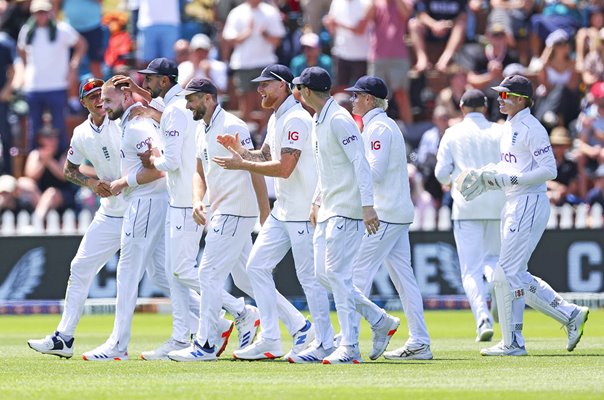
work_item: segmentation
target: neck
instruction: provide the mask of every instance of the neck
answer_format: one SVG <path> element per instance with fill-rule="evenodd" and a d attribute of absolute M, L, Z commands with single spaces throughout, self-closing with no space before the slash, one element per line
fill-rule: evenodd
<path fill-rule="evenodd" d="M 170 91 L 175 84 L 169 84 L 171 85 L 163 89 L 162 90 L 159 95 L 161 97 L 165 99 L 166 94 Z"/>
<path fill-rule="evenodd" d="M 105 115 L 103 114 L 92 114 L 91 112 L 91 118 L 94 125 L 98 127 L 101 126 L 104 121 L 105 117 Z"/>
<path fill-rule="evenodd" d="M 207 126 L 208 125 L 209 125 L 213 114 L 214 114 L 217 105 L 213 105 L 213 106 L 208 107 L 203 119 Z"/>
<path fill-rule="evenodd" d="M 310 107 L 315 110 L 316 113 L 319 114 L 323 111 L 322 110 L 326 103 L 329 98 L 324 99 L 319 97 L 315 95 L 313 95 L 311 101 L 307 102 Z"/>
<path fill-rule="evenodd" d="M 285 94 L 284 96 L 280 96 L 270 108 L 275 112 L 279 109 L 279 108 L 285 101 L 289 96 L 289 94 Z"/>

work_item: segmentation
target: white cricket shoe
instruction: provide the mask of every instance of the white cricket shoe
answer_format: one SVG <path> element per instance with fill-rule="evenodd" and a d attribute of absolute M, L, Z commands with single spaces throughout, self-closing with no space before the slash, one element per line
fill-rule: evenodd
<path fill-rule="evenodd" d="M 315 338 L 315 332 L 314 327 L 309 320 L 306 320 L 305 326 L 293 335 L 293 346 L 291 350 L 283 358 L 288 359 L 291 355 L 298 354 L 309 347 Z"/>
<path fill-rule="evenodd" d="M 494 346 L 487 348 L 481 349 L 480 354 L 483 356 L 524 356 L 528 355 L 528 354 L 524 346 L 519 346 L 515 339 L 510 346 L 506 346 L 502 340 Z"/>
<path fill-rule="evenodd" d="M 567 351 L 572 352 L 582 337 L 585 324 L 587 322 L 589 313 L 589 308 L 579 306 L 567 325 L 567 332 L 568 336 Z"/>
<path fill-rule="evenodd" d="M 226 348 L 235 323 L 232 321 L 224 318 L 220 318 L 218 322 L 218 329 L 221 334 L 222 343 L 216 354 L 217 358 L 223 353 Z"/>
<path fill-rule="evenodd" d="M 183 362 L 213 361 L 217 361 L 216 350 L 216 345 L 209 349 L 202 347 L 197 340 L 194 340 L 192 344 L 186 348 L 179 350 L 173 351 L 168 354 L 168 358 L 174 361 Z"/>
<path fill-rule="evenodd" d="M 66 342 L 59 334 L 59 332 L 55 332 L 54 334 L 46 336 L 44 339 L 36 340 L 32 339 L 27 341 L 30 348 L 43 354 L 55 355 L 64 358 L 71 358 L 73 355 L 73 350 L 74 338 Z"/>
<path fill-rule="evenodd" d="M 354 345 L 341 345 L 330 355 L 324 358 L 322 361 L 323 364 L 358 364 L 362 362 L 362 361 L 358 344 Z"/>
<path fill-rule="evenodd" d="M 87 361 L 124 361 L 128 360 L 128 351 L 122 352 L 118 351 L 116 348 L 106 343 L 90 351 L 83 353 L 82 358 Z"/>
<path fill-rule="evenodd" d="M 291 363 L 321 363 L 323 360 L 334 352 L 335 348 L 324 349 L 322 345 L 318 345 L 315 340 L 310 347 L 297 354 L 290 355 L 287 360 Z"/>
<path fill-rule="evenodd" d="M 404 346 L 398 349 L 384 353 L 384 358 L 391 360 L 431 360 L 433 356 L 429 347 L 431 346 L 423 344 L 418 347 L 412 347 L 406 344 Z"/>
<path fill-rule="evenodd" d="M 235 325 L 238 331 L 239 345 L 239 349 L 243 349 L 252 343 L 256 335 L 260 323 L 259 312 L 257 308 L 250 305 L 246 305 L 243 312 L 239 317 L 235 319 Z"/>
<path fill-rule="evenodd" d="M 385 313 L 383 317 L 376 325 L 371 327 L 372 333 L 373 346 L 369 356 L 370 360 L 376 360 L 384 353 L 392 337 L 397 330 L 400 324 L 400 319 Z"/>
<path fill-rule="evenodd" d="M 492 323 L 487 319 L 483 319 L 477 329 L 477 336 L 475 340 L 477 342 L 487 342 L 491 341 L 494 334 Z"/>
<path fill-rule="evenodd" d="M 155 360 L 169 360 L 168 355 L 171 351 L 181 350 L 190 346 L 190 343 L 180 342 L 171 338 L 168 340 L 158 348 L 154 350 L 142 352 L 140 356 L 141 359 L 150 361 Z"/>
<path fill-rule="evenodd" d="M 243 349 L 235 350 L 233 353 L 233 357 L 237 359 L 248 360 L 254 360 L 273 359 L 281 357 L 285 354 L 282 349 L 281 340 L 269 340 L 261 338 Z"/>

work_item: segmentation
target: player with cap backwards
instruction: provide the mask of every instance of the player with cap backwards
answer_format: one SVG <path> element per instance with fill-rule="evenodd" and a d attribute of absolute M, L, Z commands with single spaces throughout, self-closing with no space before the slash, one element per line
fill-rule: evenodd
<path fill-rule="evenodd" d="M 487 110 L 487 98 L 481 90 L 471 89 L 464 93 L 460 101 L 460 107 L 464 119 L 446 130 L 438 149 L 435 176 L 444 185 L 452 185 L 453 207 L 452 213 L 453 229 L 460 265 L 462 283 L 475 319 L 477 335 L 476 341 L 490 341 L 493 335 L 493 317 L 488 308 L 487 299 L 489 290 L 486 281 L 491 282 L 493 271 L 498 260 L 500 245 L 500 215 L 505 199 L 501 191 L 491 191 L 473 200 L 466 201 L 458 190 L 456 180 L 462 171 L 471 168 L 478 169 L 490 163 L 497 163 L 500 157 L 499 146 L 502 134 L 502 126 L 487 120 L 484 115 Z"/>
<path fill-rule="evenodd" d="M 359 322 L 356 311 L 360 312 L 374 327 L 385 312 L 369 300 L 353 283 L 353 261 L 365 229 L 369 235 L 377 233 L 380 222 L 373 206 L 373 194 L 370 167 L 365 157 L 359 130 L 350 114 L 330 96 L 331 78 L 325 70 L 319 67 L 309 67 L 304 70 L 301 75 L 293 80 L 303 102 L 315 111 L 312 133 L 312 144 L 317 165 L 318 182 L 310 209 L 310 223 L 316 226 L 313 240 L 315 263 L 315 273 L 320 282 L 333 293 L 342 334 L 339 346 L 334 350 L 334 343 L 315 341 L 310 348 L 289 358 L 290 362 L 298 363 L 321 362 L 325 364 L 362 363 L 358 342 Z M 388 333 L 394 333 L 398 324 Z M 378 335 L 380 341 L 385 339 Z M 376 339 L 374 334 L 374 348 Z"/>
<path fill-rule="evenodd" d="M 253 292 L 244 268 L 252 246 L 251 235 L 260 210 L 260 219 L 263 223 L 270 211 L 264 176 L 244 171 L 225 170 L 211 160 L 215 157 L 229 156 L 230 152 L 217 142 L 218 137 L 225 134 L 238 135 L 242 146 L 248 149 L 252 148 L 251 138 L 246 125 L 243 121 L 222 109 L 217 100 L 217 89 L 211 81 L 202 78 L 192 79 L 181 94 L 187 99 L 187 108 L 193 112 L 193 119 L 204 122 L 198 125 L 197 138 L 197 167 L 193 177 L 193 216 L 197 224 L 205 224 L 207 212 L 203 199 L 207 193 L 213 215 L 207 221 L 207 232 L 204 251 L 199 268 L 199 277 L 201 293 L 200 320 L 197 336 L 189 348 L 168 353 L 169 358 L 176 361 L 215 361 L 222 340 L 218 328 L 218 319 L 221 301 L 221 292 L 228 274 L 232 273 L 235 284 L 253 298 Z M 306 326 L 306 319 L 280 294 L 276 294 L 280 317 L 292 335 Z M 254 338 L 250 336 L 245 338 L 250 344 Z"/>
<path fill-rule="evenodd" d="M 430 348 L 430 339 L 424 317 L 422 298 L 411 265 L 411 253 L 409 239 L 409 227 L 413 220 L 414 208 L 411 200 L 404 138 L 396 122 L 386 115 L 388 90 L 384 80 L 374 76 L 362 76 L 354 85 L 344 90 L 352 93 L 352 113 L 363 117 L 363 131 L 362 136 L 365 154 L 370 166 L 373 183 L 374 207 L 380 220 L 378 231 L 372 235 L 364 235 L 354 261 L 353 282 L 365 295 L 369 295 L 371 284 L 380 266 L 385 262 L 392 280 L 399 294 L 409 326 L 409 338 L 402 348 L 385 353 L 385 358 L 397 360 L 432 359 Z M 383 354 L 392 336 L 400 324 L 399 319 L 383 313 L 372 316 L 373 320 L 367 319 L 372 326 L 374 346 L 369 356 L 373 361 Z"/>
<path fill-rule="evenodd" d="M 72 262 L 62 317 L 55 333 L 40 340 L 29 340 L 28 345 L 33 349 L 42 353 L 68 358 L 73 356 L 75 330 L 81 316 L 89 290 L 95 275 L 115 254 L 119 249 L 123 216 L 127 206 L 122 196 L 113 196 L 110 190 L 110 183 L 121 176 L 120 169 L 120 127 L 116 122 L 107 117 L 101 101 L 101 90 L 104 80 L 91 78 L 81 83 L 79 91 L 80 102 L 89 112 L 87 119 L 74 130 L 64 169 L 65 178 L 71 182 L 83 187 L 88 187 L 101 198 L 100 205 L 93 220 L 83 238 Z M 95 177 L 91 177 L 81 172 L 80 167 L 85 160 L 89 160 L 94 168 Z"/>
<path fill-rule="evenodd" d="M 245 349 L 233 352 L 236 358 L 254 360 L 282 356 L 281 336 L 278 325 L 275 288 L 272 271 L 291 248 L 293 254 L 297 276 L 305 293 L 314 324 L 314 329 L 308 321 L 304 327 L 294 335 L 294 346 L 287 358 L 305 349 L 315 339 L 315 333 L 319 342 L 333 342 L 333 329 L 330 319 L 330 308 L 327 290 L 317 281 L 314 272 L 313 247 L 312 241 L 314 229 L 308 220 L 308 206 L 311 202 L 317 181 L 316 168 L 312 152 L 310 136 L 312 125 L 312 117 L 293 97 L 290 86 L 293 76 L 289 68 L 277 63 L 264 69 L 259 77 L 251 80 L 258 83 L 258 91 L 262 98 L 262 107 L 274 110 L 269 120 L 266 138 L 261 150 L 250 151 L 241 146 L 238 139 L 232 136 L 219 137 L 220 143 L 231 151 L 233 157 L 214 157 L 214 161 L 226 169 L 241 169 L 275 178 L 276 201 L 272 211 L 254 243 L 246 268 L 254 290 L 255 299 L 260 312 L 261 338 Z"/>
<path fill-rule="evenodd" d="M 498 99 L 500 112 L 508 115 L 500 145 L 500 160 L 498 164 L 485 166 L 479 170 L 470 169 L 459 174 L 457 186 L 466 200 L 470 200 L 488 190 L 504 190 L 506 199 L 501 216 L 501 247 L 499 259 L 493 275 L 493 286 L 502 333 L 502 341 L 493 347 L 482 349 L 481 354 L 485 356 L 521 356 L 527 354 L 522 333 L 525 303 L 562 323 L 567 329 L 568 336 L 567 351 L 573 351 L 580 339 L 590 310 L 567 302 L 546 283 L 528 272 L 528 262 L 546 227 L 550 211 L 549 203 L 546 194 L 546 181 L 555 178 L 557 171 L 547 132 L 543 126 L 530 114 L 533 92 L 531 80 L 519 75 L 513 75 L 504 79 L 499 86 L 492 88 L 500 94 Z"/>

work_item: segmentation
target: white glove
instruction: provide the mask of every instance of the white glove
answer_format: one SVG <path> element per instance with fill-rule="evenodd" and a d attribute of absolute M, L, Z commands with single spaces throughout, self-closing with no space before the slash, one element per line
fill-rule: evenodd
<path fill-rule="evenodd" d="M 481 179 L 485 187 L 485 190 L 500 190 L 507 186 L 510 186 L 518 184 L 516 176 L 511 176 L 507 174 L 503 173 L 499 173 L 493 170 L 485 170 L 480 173 Z"/>
<path fill-rule="evenodd" d="M 456 188 L 462 195 L 466 201 L 470 201 L 477 197 L 481 194 L 486 191 L 486 189 L 480 175 L 480 171 L 472 169 L 466 169 L 457 177 L 456 181 Z"/>

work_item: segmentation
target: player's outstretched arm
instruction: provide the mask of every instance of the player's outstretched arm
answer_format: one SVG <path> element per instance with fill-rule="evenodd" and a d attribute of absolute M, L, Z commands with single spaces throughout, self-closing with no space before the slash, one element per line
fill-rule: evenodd
<path fill-rule="evenodd" d="M 110 188 L 110 182 L 96 179 L 83 174 L 79 169 L 80 166 L 72 163 L 68 160 L 65 160 L 64 169 L 64 176 L 66 180 L 80 186 L 89 187 L 98 197 L 108 197 L 112 195 Z"/>

